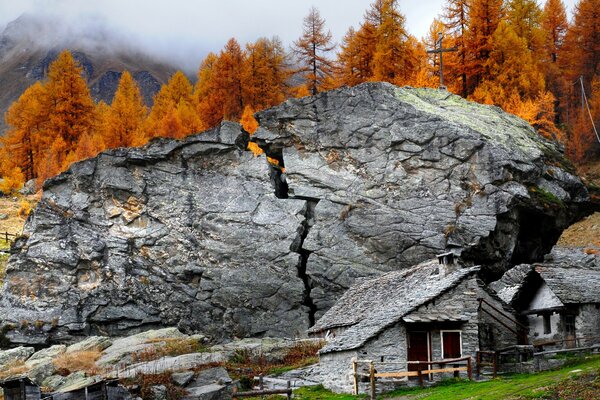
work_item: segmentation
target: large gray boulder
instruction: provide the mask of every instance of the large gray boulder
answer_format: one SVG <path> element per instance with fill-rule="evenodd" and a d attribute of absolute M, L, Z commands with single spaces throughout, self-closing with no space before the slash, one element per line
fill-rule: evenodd
<path fill-rule="evenodd" d="M 11 332 L 13 340 L 27 341 L 28 334 L 44 335 L 50 341 L 64 341 L 89 334 L 124 335 L 163 326 L 177 326 L 184 332 L 200 331 L 215 338 L 301 335 L 357 279 L 411 266 L 452 247 L 468 262 L 483 264 L 482 279 L 493 280 L 513 264 L 542 260 L 564 228 L 587 212 L 588 193 L 557 147 L 538 136 L 526 122 L 497 108 L 468 102 L 445 91 L 396 87 L 374 82 L 290 101 L 256 115 L 261 127 L 253 137 L 286 172 L 245 150 L 249 137 L 238 124 L 230 123 L 180 141 L 156 140 L 144 148 L 111 150 L 72 166 L 68 171 L 45 183 L 43 197 L 26 224 L 23 237 L 14 246 L 0 300 L 0 322 L 55 321 L 47 332 Z"/>

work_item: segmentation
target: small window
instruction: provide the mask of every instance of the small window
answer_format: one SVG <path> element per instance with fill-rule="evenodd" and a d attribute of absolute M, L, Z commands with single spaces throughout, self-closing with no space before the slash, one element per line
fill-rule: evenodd
<path fill-rule="evenodd" d="M 552 333 L 551 328 L 551 316 L 548 314 L 544 314 L 543 317 L 544 334 L 550 334 Z"/>
<path fill-rule="evenodd" d="M 568 335 L 574 335 L 575 333 L 575 315 L 565 315 L 565 333 Z"/>
<path fill-rule="evenodd" d="M 460 358 L 462 355 L 461 331 L 441 331 L 442 351 L 442 358 L 445 359 Z"/>

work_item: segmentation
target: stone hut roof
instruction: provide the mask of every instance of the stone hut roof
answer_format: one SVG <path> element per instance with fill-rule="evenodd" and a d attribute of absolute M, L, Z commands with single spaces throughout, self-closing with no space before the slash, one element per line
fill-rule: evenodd
<path fill-rule="evenodd" d="M 426 262 L 406 270 L 390 272 L 380 277 L 359 283 L 349 289 L 340 299 L 308 332 L 312 333 L 321 332 L 330 329 L 344 327 L 348 328 L 332 339 L 320 352 L 325 353 L 355 349 L 420 306 L 436 298 L 456 286 L 466 278 L 478 271 L 479 267 L 464 268 L 459 266 L 451 272 L 444 274 L 444 267 L 436 260 Z"/>
<path fill-rule="evenodd" d="M 530 291 L 530 283 L 542 279 L 563 304 L 600 303 L 600 257 L 596 255 L 586 255 L 582 249 L 554 249 L 547 261 L 543 264 L 529 265 L 525 264 L 517 266 L 506 272 L 501 279 L 489 285 L 494 290 L 502 300 L 511 305 L 515 305 L 523 295 Z"/>

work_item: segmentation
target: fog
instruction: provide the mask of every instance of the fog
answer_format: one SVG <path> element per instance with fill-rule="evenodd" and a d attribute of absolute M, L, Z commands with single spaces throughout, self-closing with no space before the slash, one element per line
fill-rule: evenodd
<path fill-rule="evenodd" d="M 338 43 L 350 26 L 358 26 L 371 0 L 142 0 L 0 0 L 0 29 L 24 13 L 45 17 L 50 17 L 54 20 L 51 31 L 37 33 L 36 41 L 54 40 L 58 37 L 77 38 L 87 36 L 96 37 L 110 32 L 114 37 L 111 42 L 125 43 L 189 71 L 194 71 L 208 51 L 219 51 L 230 37 L 234 37 L 242 43 L 255 40 L 259 37 L 279 36 L 287 47 L 302 33 L 302 19 L 313 4 L 319 9 L 335 39 Z M 431 22 L 441 11 L 444 0 L 404 0 L 400 2 L 401 11 L 406 15 L 407 27 L 410 33 L 420 38 L 426 33 Z M 567 0 L 567 4 L 570 8 L 576 0 Z"/>

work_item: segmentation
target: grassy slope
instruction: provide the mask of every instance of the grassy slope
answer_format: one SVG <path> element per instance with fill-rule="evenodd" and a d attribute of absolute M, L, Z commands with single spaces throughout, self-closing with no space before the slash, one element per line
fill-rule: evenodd
<path fill-rule="evenodd" d="M 519 399 L 574 399 L 589 400 L 600 399 L 600 356 L 595 356 L 559 370 L 545 372 L 537 374 L 520 374 L 479 383 L 467 381 L 445 382 L 440 385 L 425 389 L 414 388 L 398 390 L 385 395 L 386 399 L 406 400 L 417 399 L 437 400 L 480 399 L 490 400 Z M 304 388 L 295 391 L 295 399 L 306 400 L 349 400 L 356 397 L 348 395 L 340 395 L 334 394 L 320 387 Z"/>

